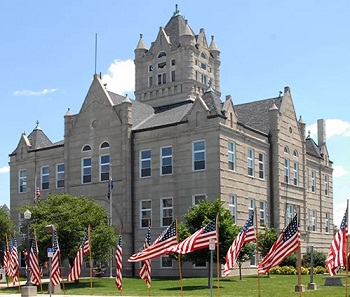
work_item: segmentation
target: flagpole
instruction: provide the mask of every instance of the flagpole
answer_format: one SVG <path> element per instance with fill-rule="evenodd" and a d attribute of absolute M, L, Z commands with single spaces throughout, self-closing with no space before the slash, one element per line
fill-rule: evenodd
<path fill-rule="evenodd" d="M 121 285 L 122 287 L 120 291 L 120 296 L 123 296 L 122 291 L 123 291 L 122 280 L 122 272 L 120 272 L 121 274 Z M 122 225 L 120 225 L 120 233 L 119 231 L 121 237 L 122 233 Z M 121 266 L 122 264 L 122 256 L 121 258 Z M 121 268 L 122 270 L 122 265 Z M 116 268 L 117 270 L 117 267 Z"/>
<path fill-rule="evenodd" d="M 109 171 L 110 169 L 109 183 L 109 194 L 110 192 L 109 199 L 110 199 L 109 208 L 110 226 L 114 225 L 113 224 L 112 217 L 112 202 L 113 198 L 112 183 L 112 164 L 110 164 Z M 111 251 L 110 266 L 110 278 L 114 277 L 112 275 L 113 255 L 113 247 Z"/>
<path fill-rule="evenodd" d="M 219 227 L 218 229 L 219 221 L 219 213 L 217 213 L 216 220 L 216 232 L 217 250 L 217 271 L 218 287 L 217 296 L 219 297 L 220 295 L 220 276 L 221 272 L 220 265 L 219 241 Z"/>
<path fill-rule="evenodd" d="M 348 218 L 349 214 L 349 199 L 347 199 L 347 225 L 346 230 L 347 228 L 346 237 L 346 263 L 346 294 L 345 296 L 347 297 L 348 295 L 348 273 L 349 269 L 348 267 L 348 263 L 349 255 L 348 257 L 349 245 L 348 227 L 348 222 L 349 222 Z"/>
<path fill-rule="evenodd" d="M 62 284 L 65 295 L 66 293 L 64 278 L 61 276 L 63 276 L 62 271 L 62 264 L 61 253 L 59 253 L 59 262 L 60 266 L 59 268 L 62 281 Z M 52 257 L 51 260 L 52 262 Z"/>
<path fill-rule="evenodd" d="M 91 241 L 90 230 L 90 223 L 88 226 L 88 232 L 89 248 L 89 254 L 90 258 L 89 260 L 90 264 L 89 262 L 90 270 L 90 289 L 91 295 L 93 295 L 93 291 L 92 274 L 92 251 L 91 247 L 92 247 Z"/>
<path fill-rule="evenodd" d="M 259 266 L 259 259 L 260 261 L 259 253 L 259 249 L 258 230 L 258 225 L 257 212 L 257 208 L 255 207 L 255 227 L 256 245 L 256 255 L 257 259 L 256 259 Z M 258 272 L 258 297 L 260 297 L 261 292 L 260 281 L 260 275 Z"/>
<path fill-rule="evenodd" d="M 37 205 L 37 175 L 35 171 L 35 177 L 34 184 L 35 182 L 34 189 L 34 205 Z"/>
<path fill-rule="evenodd" d="M 37 243 L 36 233 L 36 229 L 34 229 L 34 238 L 36 247 L 37 253 L 36 257 L 38 258 L 38 250 L 39 252 L 38 248 Z M 43 293 L 42 279 L 40 270 L 39 269 L 40 276 L 39 278 L 40 282 L 41 292 Z"/>
<path fill-rule="evenodd" d="M 183 286 L 182 273 L 181 258 L 181 254 L 178 253 L 178 260 L 179 272 L 180 280 L 181 296 L 183 297 Z M 176 229 L 176 234 L 177 244 L 178 242 L 178 230 L 177 219 L 175 219 L 175 224 L 176 226 L 175 231 Z"/>
<path fill-rule="evenodd" d="M 8 270 L 8 263 L 9 265 L 10 261 L 9 255 L 8 253 L 9 249 L 8 238 L 7 233 L 5 233 L 6 245 L 6 247 L 7 259 L 8 257 L 7 262 L 7 264 L 8 262 L 7 267 L 5 267 L 5 272 L 5 276 L 8 276 L 8 271 L 7 272 L 6 270 Z M 7 287 L 9 286 L 8 279 L 8 277 L 6 277 Z"/>

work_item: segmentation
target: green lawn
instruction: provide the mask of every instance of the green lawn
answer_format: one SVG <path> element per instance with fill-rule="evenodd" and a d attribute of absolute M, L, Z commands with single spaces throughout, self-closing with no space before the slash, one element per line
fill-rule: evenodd
<path fill-rule="evenodd" d="M 93 278 L 93 288 L 91 292 L 89 279 L 81 279 L 79 284 L 69 283 L 65 283 L 66 294 L 71 295 L 77 295 L 136 296 L 182 296 L 179 279 L 152 279 L 152 286 L 151 290 L 147 289 L 145 282 L 138 278 L 123 278 L 123 289 L 122 294 L 117 289 L 115 285 L 114 279 L 106 278 Z M 295 296 L 299 296 L 300 292 L 295 292 L 294 288 L 298 280 L 298 276 L 292 275 L 273 275 L 269 278 L 265 276 L 260 277 L 260 297 Z M 258 280 L 257 276 L 244 276 L 242 281 L 239 281 L 237 276 L 233 277 L 220 279 L 220 297 L 233 296 L 237 297 L 242 296 L 258 296 Z M 307 286 L 311 277 L 306 275 L 302 277 L 302 282 L 305 287 L 305 291 L 300 295 L 305 296 L 345 297 L 346 292 L 345 287 L 324 287 L 324 279 L 319 275 L 314 276 L 314 281 L 317 285 L 317 291 L 308 291 Z M 210 296 L 210 290 L 207 286 L 207 278 L 188 278 L 183 280 L 183 297 L 198 296 Z M 0 291 L 0 294 L 14 293 L 18 293 L 18 288 L 5 288 Z M 213 297 L 218 297 L 217 279 L 213 279 Z M 44 293 L 47 293 L 47 283 L 44 286 Z M 39 296 L 41 292 L 38 287 Z M 345 284 L 345 277 L 342 282 Z"/>

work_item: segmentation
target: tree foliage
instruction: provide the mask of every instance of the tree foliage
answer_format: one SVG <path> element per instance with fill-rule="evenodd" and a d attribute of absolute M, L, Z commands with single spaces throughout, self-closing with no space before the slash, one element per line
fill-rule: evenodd
<path fill-rule="evenodd" d="M 278 235 L 275 229 L 273 228 L 269 228 L 265 226 L 262 232 L 259 232 L 258 236 L 259 240 L 259 251 L 262 257 L 266 256 L 266 255 L 270 250 L 275 241 L 277 240 L 278 236 Z"/>
<path fill-rule="evenodd" d="M 46 249 L 52 246 L 52 235 L 46 233 L 45 228 L 48 225 L 54 225 L 57 231 L 59 243 L 62 259 L 68 258 L 71 263 L 74 259 L 85 234 L 88 225 L 90 225 L 90 233 L 92 256 L 95 261 L 107 262 L 110 257 L 112 247 L 117 243 L 117 238 L 114 228 L 108 225 L 108 215 L 104 208 L 97 204 L 94 200 L 88 199 L 82 196 L 76 197 L 66 194 L 50 195 L 47 199 L 38 201 L 38 206 L 22 206 L 21 210 L 29 209 L 32 213 L 32 220 L 30 228 L 32 233 L 36 230 L 37 239 L 41 257 L 43 261 L 46 256 Z"/>
<path fill-rule="evenodd" d="M 298 262 L 298 258 L 296 253 L 293 253 L 291 254 L 287 257 L 283 259 L 283 261 L 278 265 L 281 266 L 291 266 L 295 268 L 297 268 L 298 263 L 296 262 Z"/>
<path fill-rule="evenodd" d="M 237 261 L 239 269 L 239 274 L 240 280 L 242 280 L 242 276 L 241 269 L 243 263 L 251 259 L 256 253 L 256 244 L 254 243 L 246 243 L 242 248 L 238 256 Z"/>
<path fill-rule="evenodd" d="M 0 247 L 0 259 L 2 264 L 4 252 L 6 239 L 6 233 L 8 237 L 11 234 L 15 233 L 14 232 L 14 227 L 12 222 L 10 219 L 6 209 L 3 207 L 1 207 L 0 210 L 0 242 L 5 244 L 1 244 Z"/>
<path fill-rule="evenodd" d="M 326 263 L 326 255 L 325 253 L 314 250 L 313 252 L 314 256 L 314 267 L 320 266 L 325 267 Z M 302 258 L 302 265 L 305 267 L 310 267 L 311 265 L 311 254 L 312 253 L 308 252 L 304 254 Z"/>
<path fill-rule="evenodd" d="M 227 251 L 232 243 L 233 239 L 238 235 L 240 228 L 235 225 L 233 221 L 232 215 L 229 210 L 225 209 L 220 199 L 217 199 L 213 202 L 211 202 L 204 200 L 197 205 L 192 206 L 184 217 L 186 222 L 179 224 L 179 241 L 182 241 L 199 229 L 203 227 L 219 214 L 219 255 L 220 263 L 224 264 Z M 195 251 L 186 255 L 181 255 L 182 261 L 190 261 L 193 263 L 198 264 L 203 263 L 203 261 L 210 262 L 210 253 L 208 253 L 208 249 L 203 249 L 201 250 Z M 214 251 L 214 261 L 216 261 L 217 250 Z"/>

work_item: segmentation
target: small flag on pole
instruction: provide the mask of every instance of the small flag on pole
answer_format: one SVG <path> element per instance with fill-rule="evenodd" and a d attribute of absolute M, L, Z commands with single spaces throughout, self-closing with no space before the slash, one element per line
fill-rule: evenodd
<path fill-rule="evenodd" d="M 142 261 L 142 266 L 139 273 L 140 277 L 146 282 L 148 288 L 152 287 L 151 286 L 151 260 L 146 260 Z M 150 247 L 151 237 L 151 230 L 149 225 L 148 230 L 144 243 L 143 247 L 143 251 L 144 250 Z"/>
<path fill-rule="evenodd" d="M 58 241 L 57 231 L 55 230 L 53 233 L 53 255 L 51 261 L 52 265 L 51 274 L 51 282 L 53 286 L 54 286 L 58 285 L 61 281 L 60 263 L 59 259 L 60 251 Z"/>
<path fill-rule="evenodd" d="M 116 253 L 115 257 L 116 263 L 116 277 L 115 282 L 118 289 L 118 290 L 122 290 L 122 236 L 120 233 L 118 244 L 116 248 Z"/>

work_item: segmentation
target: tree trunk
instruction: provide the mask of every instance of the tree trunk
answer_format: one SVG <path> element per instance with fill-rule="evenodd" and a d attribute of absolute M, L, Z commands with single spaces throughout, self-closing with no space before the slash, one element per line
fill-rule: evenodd
<path fill-rule="evenodd" d="M 242 280 L 242 276 L 241 269 L 242 264 L 239 264 L 239 279 Z"/>

